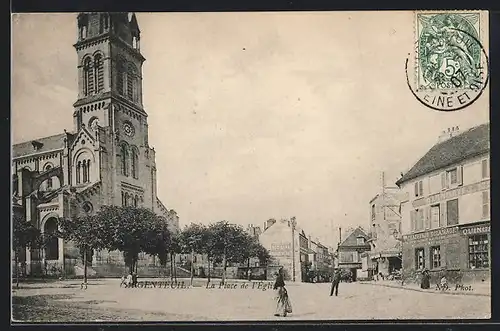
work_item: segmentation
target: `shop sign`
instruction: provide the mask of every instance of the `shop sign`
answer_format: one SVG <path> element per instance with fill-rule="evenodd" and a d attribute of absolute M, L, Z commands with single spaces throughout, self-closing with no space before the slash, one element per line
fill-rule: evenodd
<path fill-rule="evenodd" d="M 462 229 L 462 234 L 465 235 L 471 235 L 483 233 L 489 233 L 490 231 L 490 225 L 484 225 L 482 226 L 470 227 Z"/>
<path fill-rule="evenodd" d="M 436 194 L 430 196 L 424 199 L 420 199 L 412 201 L 412 207 L 416 208 L 421 206 L 433 204 L 438 202 L 455 198 L 464 195 L 486 190 L 490 188 L 490 180 L 486 180 L 480 182 L 460 187 Z"/>
<path fill-rule="evenodd" d="M 429 239 L 442 236 L 452 235 L 457 233 L 458 231 L 458 227 L 447 227 L 449 228 L 444 228 L 420 233 L 412 234 L 403 236 L 404 240 L 414 240 L 425 239 Z"/>
<path fill-rule="evenodd" d="M 280 242 L 276 243 L 272 243 L 269 251 L 271 256 L 275 258 L 291 258 L 292 254 L 292 250 L 291 243 L 289 242 Z"/>

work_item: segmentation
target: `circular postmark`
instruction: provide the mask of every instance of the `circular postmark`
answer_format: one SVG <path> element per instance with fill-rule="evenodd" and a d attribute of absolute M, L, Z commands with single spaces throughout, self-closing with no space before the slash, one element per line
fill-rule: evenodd
<path fill-rule="evenodd" d="M 431 15 L 417 15 L 417 39 L 415 45 L 415 56 L 407 58 L 405 67 L 408 87 L 417 100 L 425 106 L 438 111 L 456 111 L 469 106 L 479 99 L 488 84 L 489 74 L 488 55 L 480 41 L 479 28 L 474 24 L 478 19 L 474 20 L 473 16 L 454 13 L 443 13 Z"/>

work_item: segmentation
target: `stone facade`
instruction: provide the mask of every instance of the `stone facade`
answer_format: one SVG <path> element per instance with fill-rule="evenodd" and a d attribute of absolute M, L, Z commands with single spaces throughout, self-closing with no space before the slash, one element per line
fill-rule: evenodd
<path fill-rule="evenodd" d="M 175 211 L 166 207 L 157 196 L 155 150 L 149 145 L 147 114 L 142 103 L 142 66 L 145 60 L 140 51 L 140 32 L 135 15 L 124 13 L 80 13 L 77 20 L 78 34 L 75 46 L 77 55 L 78 87 L 77 100 L 73 106 L 74 127 L 72 131 L 17 144 L 13 146 L 12 172 L 14 185 L 13 194 L 14 200 L 23 207 L 26 220 L 34 223 L 44 232 L 57 230 L 57 220 L 62 217 L 75 217 L 96 212 L 103 205 L 129 205 L 147 208 L 166 217 L 171 231 L 178 231 L 179 219 Z M 43 251 L 27 251 L 26 258 L 27 269 L 40 268 L 47 270 L 47 264 L 57 266 L 59 272 L 76 263 L 80 256 L 71 244 L 59 239 Z M 97 262 L 114 260 L 122 263 L 122 254 L 101 252 Z"/>
<path fill-rule="evenodd" d="M 282 266 L 285 272 L 285 280 L 292 280 L 295 275 L 295 281 L 299 282 L 302 281 L 303 272 L 301 267 L 303 259 L 307 259 L 307 253 L 300 244 L 300 234 L 301 230 L 297 228 L 293 228 L 289 221 L 285 220 L 271 222 L 269 226 L 265 226 L 265 229 L 259 237 L 260 242 L 270 253 L 272 260 L 268 265 L 272 268 L 274 265 L 276 270 L 281 266 Z M 273 279 L 274 275 L 271 272 L 267 275 L 269 279 Z M 304 242 L 307 250 L 307 237 Z"/>
<path fill-rule="evenodd" d="M 489 156 L 489 124 L 485 124 L 440 141 L 406 174 L 397 183 L 405 193 L 406 197 L 402 203 L 403 261 L 403 272 L 405 277 L 410 279 L 423 268 L 429 269 L 433 280 L 444 274 L 456 281 L 464 282 L 489 279 L 491 262 L 490 201 Z"/>

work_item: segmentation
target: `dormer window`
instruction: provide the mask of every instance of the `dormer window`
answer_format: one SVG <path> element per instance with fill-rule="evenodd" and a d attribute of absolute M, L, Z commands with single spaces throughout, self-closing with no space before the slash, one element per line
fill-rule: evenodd
<path fill-rule="evenodd" d="M 38 141 L 32 141 L 32 145 L 35 151 L 39 151 L 43 146 L 43 143 L 42 143 Z"/>
<path fill-rule="evenodd" d="M 357 240 L 357 245 L 364 245 L 365 243 L 365 238 L 363 237 L 358 237 Z"/>

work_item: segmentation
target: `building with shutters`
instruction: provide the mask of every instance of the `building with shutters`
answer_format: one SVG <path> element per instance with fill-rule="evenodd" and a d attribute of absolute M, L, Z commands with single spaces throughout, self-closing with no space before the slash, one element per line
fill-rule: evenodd
<path fill-rule="evenodd" d="M 359 278 L 367 278 L 368 271 L 363 270 L 363 260 L 362 256 L 371 249 L 369 242 L 370 237 L 365 230 L 360 227 L 358 227 L 350 231 L 349 230 L 345 239 L 339 243 L 337 250 L 338 256 L 338 267 L 350 272 L 352 276 L 352 280 L 355 281 Z"/>
<path fill-rule="evenodd" d="M 431 271 L 431 281 L 434 281 L 444 273 L 451 281 L 462 282 L 489 279 L 491 262 L 490 203 L 490 131 L 489 124 L 483 124 L 461 133 L 457 127 L 444 132 L 437 143 L 406 173 L 396 183 L 405 194 L 401 205 L 403 244 L 403 277 L 409 277 L 425 267 Z"/>
<path fill-rule="evenodd" d="M 179 227 L 179 219 L 175 211 L 166 207 L 157 196 L 157 183 L 155 151 L 149 144 L 148 115 L 143 105 L 142 88 L 142 69 L 145 59 L 140 50 L 140 32 L 136 16 L 128 13 L 81 13 L 76 16 L 75 27 L 78 32 L 74 46 L 78 60 L 75 65 L 78 75 L 78 89 L 75 93 L 76 101 L 73 105 L 74 128 L 60 134 L 15 144 L 12 151 L 13 203 L 26 220 L 33 223 L 45 234 L 57 231 L 59 218 L 74 217 L 95 213 L 103 205 L 121 205 L 147 208 L 166 218 L 170 229 L 175 232 Z M 54 236 L 44 250 L 26 250 L 21 257 L 24 272 L 28 274 L 71 274 L 81 258 L 78 250 L 70 243 Z M 103 264 L 115 264 L 123 266 L 123 255 L 119 252 L 95 252 L 91 267 Z M 141 255 L 139 263 L 150 264 L 150 259 Z M 123 276 L 124 268 L 113 274 Z"/>

